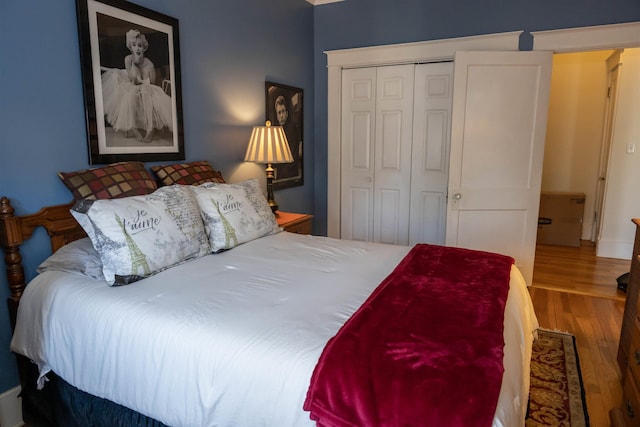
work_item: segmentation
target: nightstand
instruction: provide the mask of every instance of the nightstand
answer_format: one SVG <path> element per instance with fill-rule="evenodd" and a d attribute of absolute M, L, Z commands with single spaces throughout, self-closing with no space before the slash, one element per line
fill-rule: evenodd
<path fill-rule="evenodd" d="M 312 225 L 313 215 L 308 214 L 288 213 L 289 212 L 276 211 L 276 219 L 279 226 L 284 228 L 285 231 L 301 234 L 312 234 Z"/>

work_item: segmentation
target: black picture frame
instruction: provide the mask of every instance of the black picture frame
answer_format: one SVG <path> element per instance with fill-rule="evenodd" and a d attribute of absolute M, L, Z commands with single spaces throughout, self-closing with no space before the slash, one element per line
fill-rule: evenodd
<path fill-rule="evenodd" d="M 274 190 L 304 185 L 303 164 L 303 89 L 273 82 L 265 81 L 266 119 L 274 125 L 279 125 L 283 127 L 295 162 L 287 164 L 274 164 L 275 176 L 273 183 Z M 284 124 L 279 122 L 276 107 L 276 101 L 280 102 L 278 108 L 282 108 L 281 100 L 287 112 L 287 117 Z"/>
<path fill-rule="evenodd" d="M 176 19 L 123 0 L 76 0 L 77 17 L 85 108 L 85 114 L 90 164 L 101 164 L 122 161 L 161 161 L 185 159 L 179 44 L 179 25 Z M 143 57 L 139 56 L 138 51 L 143 51 Z"/>

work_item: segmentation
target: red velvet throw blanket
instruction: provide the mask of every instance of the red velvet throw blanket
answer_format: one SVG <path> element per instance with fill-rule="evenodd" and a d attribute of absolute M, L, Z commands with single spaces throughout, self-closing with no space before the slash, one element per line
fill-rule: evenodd
<path fill-rule="evenodd" d="M 415 246 L 327 344 L 315 368 L 304 406 L 318 426 L 327 427 L 350 426 L 369 427 L 396 426 L 472 427 L 491 426 L 495 412 L 503 374 L 503 347 L 504 309 L 508 292 L 512 257 L 458 248 L 420 244 Z"/>

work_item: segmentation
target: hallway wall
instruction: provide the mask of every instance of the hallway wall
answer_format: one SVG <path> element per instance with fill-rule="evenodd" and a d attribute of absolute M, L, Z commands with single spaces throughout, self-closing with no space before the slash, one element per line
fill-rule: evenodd
<path fill-rule="evenodd" d="M 632 254 L 635 228 L 630 219 L 640 217 L 640 129 L 640 67 L 640 48 L 625 49 L 621 56 L 622 67 L 619 78 L 616 113 L 614 118 L 608 175 L 606 185 L 602 224 L 597 249 L 597 256 L 630 259 Z M 630 145 L 635 147 L 633 154 L 627 151 Z"/>

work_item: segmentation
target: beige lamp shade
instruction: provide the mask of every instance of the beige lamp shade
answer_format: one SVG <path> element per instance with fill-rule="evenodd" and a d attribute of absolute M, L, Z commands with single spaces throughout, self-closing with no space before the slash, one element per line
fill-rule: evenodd
<path fill-rule="evenodd" d="M 275 215 L 278 205 L 274 198 L 273 192 L 274 170 L 271 164 L 284 163 L 293 163 L 293 157 L 283 129 L 281 126 L 271 126 L 271 122 L 267 121 L 265 126 L 255 126 L 252 132 L 245 156 L 245 161 L 267 164 L 266 168 L 267 188 L 267 201 Z"/>
<path fill-rule="evenodd" d="M 282 126 L 270 126 L 270 122 L 267 121 L 266 126 L 254 126 L 247 149 L 244 160 L 257 163 L 272 164 L 293 162 L 293 157 Z"/>

